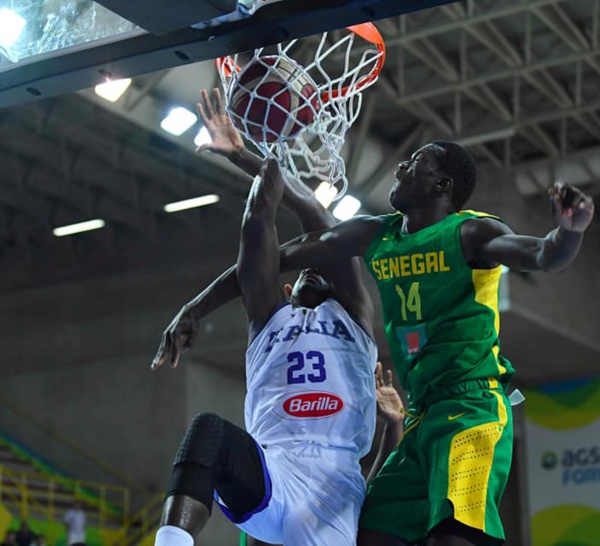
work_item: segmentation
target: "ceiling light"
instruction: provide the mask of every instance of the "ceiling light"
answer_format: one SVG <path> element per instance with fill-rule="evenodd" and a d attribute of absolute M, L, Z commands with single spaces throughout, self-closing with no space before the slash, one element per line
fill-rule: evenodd
<path fill-rule="evenodd" d="M 95 93 L 106 100 L 114 103 L 120 98 L 130 85 L 132 81 L 131 78 L 121 79 L 113 80 L 100 84 L 95 87 Z"/>
<path fill-rule="evenodd" d="M 95 219 L 89 221 L 58 227 L 53 230 L 53 234 L 58 237 L 66 236 L 88 231 L 99 229 L 105 227 L 105 221 L 101 219 Z"/>
<path fill-rule="evenodd" d="M 194 144 L 198 147 L 199 147 L 205 144 L 209 144 L 213 141 L 206 126 L 203 126 L 200 130 L 196 136 L 194 140 Z"/>
<path fill-rule="evenodd" d="M 349 219 L 357 213 L 361 206 L 361 202 L 357 199 L 349 195 L 345 195 L 340 201 L 333 211 L 332 214 L 337 218 L 343 221 Z"/>
<path fill-rule="evenodd" d="M 12 46 L 22 32 L 26 24 L 26 20 L 15 12 L 6 8 L 0 9 L 0 44 L 6 47 Z"/>
<path fill-rule="evenodd" d="M 162 129 L 178 137 L 196 123 L 197 119 L 196 115 L 186 108 L 180 107 L 176 107 L 170 111 L 168 115 L 162 120 L 160 125 Z"/>
<path fill-rule="evenodd" d="M 319 186 L 314 193 L 316 199 L 326 208 L 333 202 L 338 193 L 338 191 L 336 187 L 327 182 L 322 182 Z"/>
<path fill-rule="evenodd" d="M 164 208 L 165 211 L 170 213 L 195 208 L 212 204 L 219 202 L 220 198 L 217 194 L 213 194 L 206 195 L 181 201 L 170 203 L 165 205 Z"/>

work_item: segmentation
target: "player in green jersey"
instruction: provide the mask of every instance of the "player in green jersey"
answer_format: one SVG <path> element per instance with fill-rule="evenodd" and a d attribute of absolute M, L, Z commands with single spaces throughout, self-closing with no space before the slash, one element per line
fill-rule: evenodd
<path fill-rule="evenodd" d="M 282 269 L 288 270 L 338 261 L 353 256 L 363 256 L 379 287 L 383 305 L 384 326 L 399 377 L 411 400 L 406 416 L 404 437 L 369 487 L 358 539 L 359 546 L 421 544 L 428 546 L 474 546 L 503 543 L 504 535 L 497 509 L 507 481 L 512 452 L 512 416 L 504 390 L 515 370 L 499 354 L 498 287 L 501 264 L 522 271 L 558 271 L 568 266 L 576 256 L 594 209 L 592 199 L 571 186 L 558 183 L 549 191 L 558 227 L 543 238 L 516 235 L 506 224 L 491 216 L 462 210 L 476 183 L 476 169 L 470 154 L 453 142 L 437 141 L 425 146 L 399 165 L 389 201 L 402 214 L 357 217 L 323 231 L 304 235 L 281 248 Z M 194 307 L 192 323 L 239 293 L 234 276 L 224 274 Z M 173 322 L 166 348 L 175 362 L 195 333 L 186 323 Z"/>
<path fill-rule="evenodd" d="M 573 187 L 558 183 L 549 191 L 558 227 L 543 238 L 516 235 L 507 225 L 491 215 L 462 211 L 476 184 L 476 167 L 470 155 L 455 143 L 439 141 L 426 145 L 399 165 L 389 199 L 399 214 L 352 219 L 324 232 L 310 234 L 286 247 L 281 255 L 284 265 L 291 268 L 362 254 L 379 288 L 383 309 L 384 327 L 401 383 L 409 393 L 410 403 L 406 418 L 404 438 L 370 486 L 362 513 L 358 546 L 419 544 L 452 546 L 495 545 L 505 541 L 498 508 L 508 477 L 512 453 L 512 416 L 505 390 L 515 370 L 499 353 L 498 290 L 502 264 L 521 271 L 558 271 L 569 265 L 577 254 L 585 231 L 593 216 L 593 200 Z"/>

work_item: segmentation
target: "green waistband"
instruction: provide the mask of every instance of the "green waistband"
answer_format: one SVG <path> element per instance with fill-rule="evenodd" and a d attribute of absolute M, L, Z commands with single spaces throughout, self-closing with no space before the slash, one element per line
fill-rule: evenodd
<path fill-rule="evenodd" d="M 481 379 L 465 381 L 453 384 L 446 387 L 439 388 L 419 401 L 418 405 L 410 404 L 409 413 L 416 415 L 423 412 L 432 405 L 440 401 L 452 398 L 458 395 L 464 394 L 468 392 L 482 390 L 498 390 L 504 393 L 508 387 L 508 384 L 504 384 L 495 378 L 489 378 L 487 379 Z"/>

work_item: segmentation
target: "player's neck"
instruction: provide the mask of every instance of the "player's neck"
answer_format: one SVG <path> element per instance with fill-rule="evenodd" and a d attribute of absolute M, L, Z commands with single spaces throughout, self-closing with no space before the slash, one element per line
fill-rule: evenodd
<path fill-rule="evenodd" d="M 448 211 L 446 207 L 433 207 L 429 206 L 415 208 L 404 214 L 402 230 L 403 233 L 414 233 L 437 223 L 446 218 L 451 212 Z"/>

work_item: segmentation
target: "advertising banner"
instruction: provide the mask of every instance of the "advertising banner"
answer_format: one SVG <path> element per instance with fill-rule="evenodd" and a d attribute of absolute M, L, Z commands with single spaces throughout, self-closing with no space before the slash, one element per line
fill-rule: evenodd
<path fill-rule="evenodd" d="M 600 546 L 600 378 L 547 385 L 526 391 L 525 397 L 527 467 L 531 538 L 531 546 Z"/>

